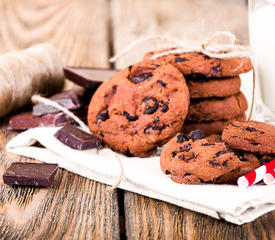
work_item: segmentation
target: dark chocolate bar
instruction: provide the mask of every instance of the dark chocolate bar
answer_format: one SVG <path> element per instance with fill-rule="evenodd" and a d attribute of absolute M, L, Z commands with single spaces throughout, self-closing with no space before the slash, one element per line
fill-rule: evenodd
<path fill-rule="evenodd" d="M 63 69 L 65 77 L 78 85 L 83 86 L 81 87 L 95 89 L 103 82 L 108 79 L 118 71 L 116 70 L 110 69 L 106 69 L 82 67 L 64 67 Z"/>
<path fill-rule="evenodd" d="M 14 162 L 16 163 L 12 163 L 10 167 L 6 170 L 3 176 L 3 180 L 5 184 L 14 185 L 26 186 L 30 186 L 47 187 L 51 185 L 53 181 L 59 165 L 55 164 L 40 163 Z"/>
<path fill-rule="evenodd" d="M 55 102 L 59 104 L 67 109 L 71 110 L 75 110 L 80 108 L 85 105 L 88 105 L 90 101 L 92 94 L 88 91 L 84 89 L 77 89 L 73 90 L 65 91 L 64 92 L 57 94 L 53 95 L 50 99 Z M 41 116 L 45 114 L 60 112 L 60 110 L 56 108 L 49 105 L 47 105 L 43 103 L 40 103 L 33 106 L 33 110 L 32 112 L 33 116 Z"/>
<path fill-rule="evenodd" d="M 102 144 L 102 140 L 92 135 L 85 132 L 74 126 L 70 124 L 66 124 L 65 126 L 56 132 L 54 136 L 60 141 L 65 144 L 74 149 L 82 150 L 94 148 L 98 148 L 103 145 Z"/>
<path fill-rule="evenodd" d="M 40 116 L 34 116 L 33 117 L 32 112 L 25 112 L 13 116 L 10 118 L 8 126 L 8 130 L 24 130 L 32 128 L 41 127 L 48 127 L 63 126 L 68 122 L 72 123 L 75 121 L 70 117 L 62 112 L 47 114 Z M 87 116 L 87 109 L 86 107 L 73 112 L 74 114 L 84 121 L 86 120 Z"/>

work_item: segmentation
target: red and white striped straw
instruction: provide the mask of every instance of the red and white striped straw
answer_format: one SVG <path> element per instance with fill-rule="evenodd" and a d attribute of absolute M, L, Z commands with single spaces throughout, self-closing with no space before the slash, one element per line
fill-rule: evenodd
<path fill-rule="evenodd" d="M 275 160 L 271 161 L 274 163 L 269 165 L 268 164 L 267 172 L 264 176 L 263 180 L 265 184 L 269 185 L 274 184 L 275 184 Z"/>
<path fill-rule="evenodd" d="M 275 175 L 274 170 L 275 168 L 275 160 L 273 160 L 268 163 L 262 166 L 243 176 L 239 178 L 237 182 L 239 187 L 244 188 L 246 188 L 264 179 L 264 176 L 267 174 L 271 174 L 273 178 L 273 173 Z M 270 176 L 268 175 L 268 181 L 272 182 L 274 179 L 270 179 Z M 275 178 L 275 176 L 274 177 Z"/>

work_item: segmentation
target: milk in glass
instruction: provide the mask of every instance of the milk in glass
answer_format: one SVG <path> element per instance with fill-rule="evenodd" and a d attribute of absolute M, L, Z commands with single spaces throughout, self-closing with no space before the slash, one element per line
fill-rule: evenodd
<path fill-rule="evenodd" d="M 257 75 L 259 78 L 260 83 L 262 92 L 262 96 L 265 104 L 275 113 L 275 0 L 250 0 L 249 26 L 250 34 L 250 41 L 255 60 L 255 64 Z"/>

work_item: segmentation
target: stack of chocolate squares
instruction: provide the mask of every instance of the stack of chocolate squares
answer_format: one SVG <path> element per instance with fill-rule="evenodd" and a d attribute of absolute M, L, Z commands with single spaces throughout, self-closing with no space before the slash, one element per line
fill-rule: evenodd
<path fill-rule="evenodd" d="M 12 116 L 9 121 L 8 128 L 10 130 L 24 130 L 32 128 L 41 127 L 47 127 L 62 126 L 68 123 L 74 123 L 73 119 L 64 113 L 54 107 L 47 105 L 43 103 L 40 103 L 33 106 L 32 111 L 23 112 Z M 88 91 L 84 89 L 75 89 L 73 90 L 68 90 L 61 93 L 56 94 L 50 97 L 50 100 L 57 103 L 67 109 L 73 113 L 83 121 L 86 121 L 87 117 L 87 106 L 91 98 L 93 91 Z"/>
<path fill-rule="evenodd" d="M 198 129 L 202 129 L 206 137 L 212 134 L 221 134 L 224 127 L 230 122 L 234 120 L 242 121 L 246 120 L 245 112 L 248 108 L 248 104 L 244 94 L 240 92 L 241 82 L 239 75 L 252 70 L 251 60 L 248 58 L 240 58 L 236 57 L 232 58 L 225 58 L 221 59 L 217 58 L 211 58 L 204 54 L 195 52 L 183 53 L 172 53 L 157 57 L 158 54 L 163 53 L 168 50 L 164 50 L 156 52 L 150 52 L 145 55 L 143 61 L 148 63 L 162 65 L 166 63 L 172 64 L 182 72 L 187 82 L 190 94 L 190 102 L 189 111 L 183 127 L 183 132 L 188 133 L 193 130 Z"/>

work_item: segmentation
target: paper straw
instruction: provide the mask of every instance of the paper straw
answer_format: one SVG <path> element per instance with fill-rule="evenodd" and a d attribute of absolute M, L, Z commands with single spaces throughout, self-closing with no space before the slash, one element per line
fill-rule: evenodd
<path fill-rule="evenodd" d="M 263 179 L 264 183 L 268 185 L 275 184 L 275 160 L 272 161 L 268 163 L 271 163 L 269 164 L 268 164 L 267 169 L 267 173 L 265 174 Z"/>
<path fill-rule="evenodd" d="M 266 173 L 267 174 L 274 173 L 275 164 L 275 160 L 272 160 L 272 161 L 260 167 L 245 175 L 239 178 L 237 182 L 239 187 L 244 188 L 246 188 L 262 180 L 264 180 L 263 179 Z M 268 179 L 270 178 L 268 174 Z"/>

